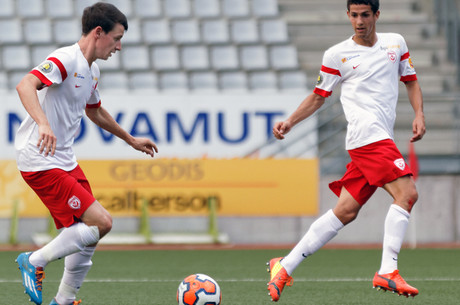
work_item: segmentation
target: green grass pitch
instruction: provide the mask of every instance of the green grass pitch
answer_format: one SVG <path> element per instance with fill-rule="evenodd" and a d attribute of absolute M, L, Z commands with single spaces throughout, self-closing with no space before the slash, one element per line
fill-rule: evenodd
<path fill-rule="evenodd" d="M 188 275 L 195 273 L 206 273 L 218 281 L 223 293 L 222 305 L 230 305 L 273 304 L 267 294 L 266 285 L 268 278 L 265 262 L 272 257 L 287 255 L 288 250 L 256 250 L 221 249 L 217 250 L 181 250 L 97 251 L 93 259 L 94 264 L 78 296 L 82 301 L 82 305 L 146 305 L 150 304 L 163 305 L 176 305 L 176 291 L 180 281 Z M 399 258 L 400 271 L 407 281 L 420 290 L 420 294 L 413 299 L 373 290 L 371 280 L 380 263 L 381 250 L 363 250 L 323 249 L 304 261 L 294 273 L 294 286 L 286 287 L 278 304 L 300 305 L 357 304 L 375 305 L 384 304 L 437 304 L 442 305 L 459 304 L 460 293 L 458 287 L 460 283 L 460 249 L 403 249 Z M 20 276 L 14 260 L 19 252 L 7 251 L 0 253 L 0 304 L 5 305 L 31 304 L 23 293 Z M 63 267 L 62 260 L 47 265 L 43 294 L 43 304 L 48 305 L 57 290 Z"/>

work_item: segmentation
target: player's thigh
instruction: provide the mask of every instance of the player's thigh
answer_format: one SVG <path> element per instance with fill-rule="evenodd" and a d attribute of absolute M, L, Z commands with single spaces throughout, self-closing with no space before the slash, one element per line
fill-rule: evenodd
<path fill-rule="evenodd" d="M 357 216 L 362 206 L 363 205 L 359 204 L 347 190 L 344 186 L 342 189 L 337 203 L 333 210 L 334 213 L 339 220 L 345 225 L 349 223 L 354 220 Z"/>
<path fill-rule="evenodd" d="M 111 230 L 112 224 L 112 218 L 109 212 L 96 200 L 86 209 L 86 210 L 81 217 L 81 219 L 86 225 L 91 226 L 96 226 L 99 228 L 100 238 L 106 234 Z"/>
<path fill-rule="evenodd" d="M 415 183 L 411 177 L 412 176 L 404 176 L 396 179 L 384 185 L 383 188 L 394 198 L 394 203 L 399 205 L 406 210 L 410 211 L 412 207 L 418 199 L 418 194 Z"/>

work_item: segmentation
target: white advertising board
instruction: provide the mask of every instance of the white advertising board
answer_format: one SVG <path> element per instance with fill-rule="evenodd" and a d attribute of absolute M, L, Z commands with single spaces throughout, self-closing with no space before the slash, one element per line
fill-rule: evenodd
<path fill-rule="evenodd" d="M 252 94 L 218 94 L 202 95 L 190 94 L 176 95 L 127 93 L 113 94 L 101 92 L 103 106 L 108 110 L 121 126 L 135 136 L 149 137 L 157 144 L 159 151 L 157 157 L 164 158 L 235 158 L 242 157 L 273 139 L 272 128 L 274 123 L 285 118 L 296 109 L 305 96 L 278 94 L 262 95 Z M 134 150 L 121 140 L 103 131 L 84 116 L 74 144 L 74 150 L 78 159 L 142 159 L 145 155 Z M 0 154 L 0 159 L 14 159 L 14 137 L 21 120 L 25 117 L 25 110 L 14 91 L 3 96 L 0 106 L 1 121 L 3 125 L 1 129 L 0 140 L 2 147 Z M 297 128 L 297 132 L 304 132 L 309 143 L 317 143 L 316 119 L 313 117 Z M 309 158 L 316 157 L 316 144 L 314 148 L 301 157 Z"/>

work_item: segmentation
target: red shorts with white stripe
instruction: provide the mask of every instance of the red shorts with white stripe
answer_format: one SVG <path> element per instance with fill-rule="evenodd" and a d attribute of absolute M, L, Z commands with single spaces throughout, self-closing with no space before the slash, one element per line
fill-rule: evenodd
<path fill-rule="evenodd" d="M 20 172 L 26 182 L 35 192 L 49 210 L 53 218 L 57 228 L 68 227 L 77 222 L 79 222 L 82 215 L 92 203 L 96 200 L 93 195 L 89 183 L 80 167 L 78 166 L 69 172 L 59 169 L 53 169 L 44 171 L 32 172 Z"/>
<path fill-rule="evenodd" d="M 339 197 L 343 186 L 349 192 L 358 203 L 362 205 L 366 203 L 368 199 L 372 196 L 376 189 L 400 177 L 413 174 L 396 146 L 393 140 L 387 139 L 348 151 L 352 161 L 346 165 L 347 170 L 342 178 L 329 184 L 330 189 Z"/>

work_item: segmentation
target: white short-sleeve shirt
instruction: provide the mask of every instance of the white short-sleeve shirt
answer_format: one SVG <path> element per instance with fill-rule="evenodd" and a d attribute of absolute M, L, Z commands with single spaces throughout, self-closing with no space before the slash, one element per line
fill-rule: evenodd
<path fill-rule="evenodd" d="M 396 114 L 396 106 L 398 98 L 398 81 L 408 81 L 417 80 L 416 75 L 405 40 L 401 35 L 393 33 L 377 33 L 378 39 L 374 46 L 370 47 L 363 46 L 355 43 L 352 37 L 332 47 L 325 52 L 317 84 L 314 92 L 324 97 L 330 96 L 335 86 L 340 83 L 342 87 L 340 98 L 348 124 L 346 140 L 346 149 L 350 150 L 385 139 L 393 139 L 393 131 Z"/>
<path fill-rule="evenodd" d="M 46 60 L 36 67 L 30 72 L 39 78 L 46 85 L 38 93 L 39 102 L 46 115 L 52 129 L 57 139 L 55 156 L 40 154 L 37 146 L 38 138 L 38 126 L 29 114 L 21 124 L 16 135 L 15 144 L 18 168 L 22 171 L 39 171 L 58 168 L 68 171 L 74 169 L 77 165 L 76 157 L 72 149 L 72 144 L 79 129 L 80 123 L 86 107 L 100 107 L 99 93 L 97 88 L 100 72 L 96 63 L 92 63 L 90 67 L 77 42 L 74 45 L 58 49 L 51 53 Z"/>

